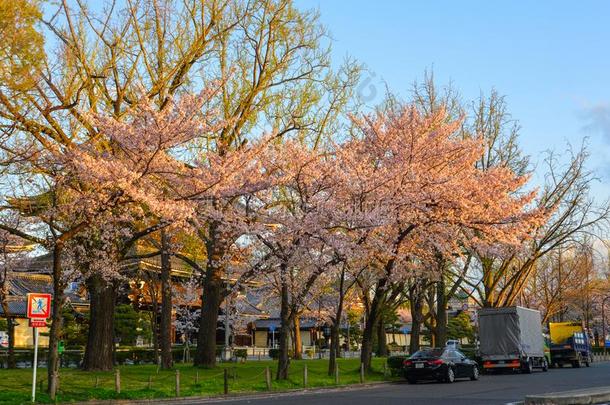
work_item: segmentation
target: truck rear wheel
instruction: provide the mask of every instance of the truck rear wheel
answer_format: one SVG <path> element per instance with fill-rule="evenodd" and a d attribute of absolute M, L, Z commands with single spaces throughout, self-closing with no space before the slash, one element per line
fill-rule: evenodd
<path fill-rule="evenodd" d="M 533 371 L 533 365 L 532 360 L 531 358 L 527 360 L 523 365 L 522 371 L 527 374 L 531 374 Z"/>
<path fill-rule="evenodd" d="M 580 368 L 582 364 L 582 358 L 580 354 L 581 353 L 577 353 L 577 357 L 576 360 L 572 361 L 572 364 L 573 368 Z"/>

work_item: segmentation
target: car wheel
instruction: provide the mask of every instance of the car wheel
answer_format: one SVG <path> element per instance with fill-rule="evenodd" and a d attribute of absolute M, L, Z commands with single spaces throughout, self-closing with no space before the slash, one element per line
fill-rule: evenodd
<path fill-rule="evenodd" d="M 531 374 L 533 371 L 533 367 L 532 360 L 530 359 L 528 359 L 526 363 L 523 366 L 523 372 L 527 374 Z"/>
<path fill-rule="evenodd" d="M 407 380 L 409 384 L 415 384 L 417 383 L 417 379 L 412 377 L 408 377 Z"/>
<path fill-rule="evenodd" d="M 450 367 L 448 367 L 445 378 L 445 382 L 449 383 L 453 383 L 455 379 L 455 374 L 452 368 Z"/>
<path fill-rule="evenodd" d="M 472 374 L 470 378 L 473 381 L 475 381 L 479 379 L 479 371 L 477 366 L 475 365 L 473 368 Z"/>

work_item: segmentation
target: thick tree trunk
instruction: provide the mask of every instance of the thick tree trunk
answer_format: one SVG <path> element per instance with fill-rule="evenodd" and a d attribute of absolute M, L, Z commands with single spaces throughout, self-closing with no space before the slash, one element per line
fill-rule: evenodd
<path fill-rule="evenodd" d="M 56 244 L 53 251 L 53 263 L 52 267 L 53 285 L 52 320 L 49 337 L 48 355 L 47 364 L 47 390 L 51 398 L 55 398 L 57 379 L 53 377 L 59 373 L 59 362 L 58 345 L 61 338 L 63 319 L 62 313 L 64 301 L 65 282 L 62 281 L 61 260 L 61 247 Z"/>
<path fill-rule="evenodd" d="M 340 352 L 340 347 L 339 340 L 340 332 L 339 334 L 340 328 L 337 323 L 333 323 L 331 327 L 331 338 L 330 347 L 329 360 L 328 375 L 330 376 L 334 375 L 334 372 Z"/>
<path fill-rule="evenodd" d="M 200 319 L 200 325 L 198 335 L 197 348 L 195 356 L 194 364 L 201 367 L 212 368 L 216 365 L 216 335 L 219 311 L 222 300 L 222 287 L 221 270 L 209 266 L 204 284 L 202 299 L 202 307 Z"/>
<path fill-rule="evenodd" d="M 164 229 L 161 232 L 161 292 L 162 298 L 161 309 L 160 332 L 161 360 L 161 367 L 164 369 L 170 369 L 173 365 L 171 341 L 172 321 L 172 302 L 171 279 L 171 267 L 168 236 Z"/>
<path fill-rule="evenodd" d="M 371 361 L 373 349 L 373 343 L 375 327 L 375 319 L 370 313 L 368 318 L 363 332 L 361 354 L 361 362 L 364 366 L 365 371 L 370 371 L 371 367 Z"/>
<path fill-rule="evenodd" d="M 206 245 L 207 260 L 206 273 L 203 281 L 202 306 L 200 316 L 199 328 L 196 352 L 194 360 L 194 364 L 201 367 L 212 368 L 216 365 L 216 336 L 219 313 L 223 298 L 223 278 L 225 270 L 222 263 L 224 252 L 221 246 L 221 236 L 215 224 L 211 224 L 209 228 L 209 239 Z"/>
<path fill-rule="evenodd" d="M 385 327 L 383 316 L 380 316 L 377 327 L 377 355 L 380 357 L 387 357 L 388 353 L 387 347 L 387 343 Z"/>
<path fill-rule="evenodd" d="M 421 328 L 423 321 L 423 306 L 421 297 L 418 296 L 410 298 L 412 322 L 411 334 L 410 338 L 409 351 L 412 354 L 419 350 L 420 346 Z"/>
<path fill-rule="evenodd" d="M 361 362 L 363 365 L 366 372 L 371 371 L 371 361 L 373 349 L 375 331 L 379 320 L 379 315 L 381 303 L 380 302 L 380 287 L 378 287 L 370 307 L 369 314 L 368 312 L 365 327 L 363 333 L 361 355 Z"/>
<path fill-rule="evenodd" d="M 89 371 L 109 371 L 113 369 L 114 323 L 114 316 L 116 300 L 116 289 L 113 283 L 108 282 L 97 275 L 93 275 L 87 281 L 90 299 L 90 320 L 88 337 L 82 369 Z"/>
<path fill-rule="evenodd" d="M 302 340 L 300 330 L 300 321 L 299 316 L 295 316 L 293 322 L 294 328 L 294 359 L 301 360 L 302 358 Z"/>
<path fill-rule="evenodd" d="M 447 339 L 447 304 L 445 282 L 443 277 L 441 275 L 441 280 L 437 284 L 437 294 L 436 323 L 436 341 L 438 346 L 444 345 Z"/>
<path fill-rule="evenodd" d="M 284 380 L 288 379 L 289 364 L 290 360 L 288 351 L 289 347 L 289 337 L 292 320 L 289 313 L 290 312 L 288 300 L 289 300 L 288 287 L 282 274 L 281 299 L 281 309 L 280 314 L 281 324 L 280 335 L 279 350 L 278 367 L 276 377 L 277 380 Z"/>

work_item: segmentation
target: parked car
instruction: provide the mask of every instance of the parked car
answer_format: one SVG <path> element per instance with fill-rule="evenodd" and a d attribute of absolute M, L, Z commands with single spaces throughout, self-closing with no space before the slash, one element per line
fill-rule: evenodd
<path fill-rule="evenodd" d="M 440 382 L 452 383 L 457 378 L 469 378 L 474 381 L 479 379 L 479 370 L 476 362 L 468 358 L 458 350 L 449 347 L 445 348 L 429 348 L 418 351 L 403 362 L 404 373 L 407 380 L 410 384 L 414 384 L 421 380 L 436 380 Z"/>

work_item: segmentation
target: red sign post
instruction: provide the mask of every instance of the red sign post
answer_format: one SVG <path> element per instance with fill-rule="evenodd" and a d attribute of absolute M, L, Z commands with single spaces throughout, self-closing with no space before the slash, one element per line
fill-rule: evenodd
<path fill-rule="evenodd" d="M 30 326 L 34 328 L 34 352 L 33 371 L 32 394 L 32 402 L 35 402 L 36 388 L 37 359 L 38 345 L 38 328 L 47 326 L 46 319 L 50 317 L 51 309 L 51 294 L 41 293 L 27 293 L 27 316 L 30 321 Z"/>

